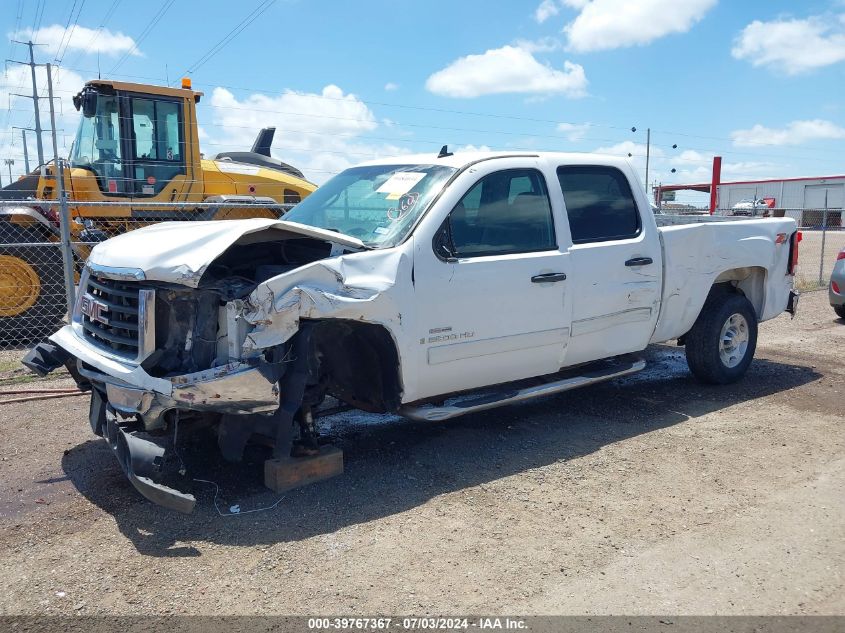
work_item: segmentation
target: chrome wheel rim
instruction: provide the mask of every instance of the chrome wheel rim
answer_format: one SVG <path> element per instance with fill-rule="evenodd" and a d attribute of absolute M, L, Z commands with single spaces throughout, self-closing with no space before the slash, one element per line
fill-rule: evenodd
<path fill-rule="evenodd" d="M 745 357 L 748 348 L 749 334 L 749 328 L 747 320 L 742 314 L 737 313 L 730 316 L 723 326 L 721 331 L 719 352 L 722 363 L 727 367 L 732 368 L 740 364 Z"/>

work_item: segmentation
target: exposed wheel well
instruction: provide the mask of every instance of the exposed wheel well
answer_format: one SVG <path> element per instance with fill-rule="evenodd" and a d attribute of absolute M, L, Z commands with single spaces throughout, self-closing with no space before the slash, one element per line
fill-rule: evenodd
<path fill-rule="evenodd" d="M 707 302 L 713 295 L 721 293 L 735 293 L 746 297 L 752 305 L 758 321 L 761 317 L 765 303 L 766 271 L 763 267 L 743 267 L 725 271 L 718 276 L 711 287 L 706 299 L 702 307 L 702 311 L 706 308 Z M 685 346 L 688 332 L 677 339 L 678 345 Z"/>
<path fill-rule="evenodd" d="M 758 319 L 762 316 L 765 303 L 765 293 L 767 272 L 765 268 L 759 267 L 742 267 L 723 272 L 716 279 L 710 293 L 727 290 L 740 293 L 746 297 L 753 306 Z"/>
<path fill-rule="evenodd" d="M 380 325 L 356 321 L 332 319 L 314 322 L 313 339 L 319 365 L 320 381 L 325 383 L 327 393 L 362 410 L 372 412 L 394 412 L 401 404 L 402 387 L 398 351 L 393 338 L 387 329 Z"/>

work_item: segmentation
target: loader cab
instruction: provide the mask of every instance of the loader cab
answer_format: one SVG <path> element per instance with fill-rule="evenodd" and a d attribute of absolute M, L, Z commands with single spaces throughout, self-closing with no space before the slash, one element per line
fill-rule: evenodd
<path fill-rule="evenodd" d="M 201 173 L 197 151 L 195 105 L 201 94 L 188 89 L 165 88 L 115 82 L 96 81 L 88 83 L 74 99 L 74 104 L 82 115 L 70 156 L 70 166 L 92 172 L 96 178 L 98 191 L 106 198 L 146 198 L 181 201 L 192 189 L 202 190 Z"/>

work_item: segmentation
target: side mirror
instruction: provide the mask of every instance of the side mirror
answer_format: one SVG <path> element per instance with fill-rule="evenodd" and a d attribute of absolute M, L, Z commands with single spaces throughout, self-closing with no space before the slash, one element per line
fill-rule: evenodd
<path fill-rule="evenodd" d="M 89 90 L 82 93 L 82 113 L 85 118 L 90 118 L 95 116 L 97 107 L 97 93 Z"/>

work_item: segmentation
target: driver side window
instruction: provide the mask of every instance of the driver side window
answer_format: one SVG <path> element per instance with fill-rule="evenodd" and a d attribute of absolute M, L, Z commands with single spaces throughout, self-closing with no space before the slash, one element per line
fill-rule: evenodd
<path fill-rule="evenodd" d="M 513 169 L 493 173 L 483 178 L 464 195 L 447 218 L 447 229 L 451 238 L 451 248 L 455 257 L 472 257 L 553 250 L 557 248 L 550 202 L 544 178 L 539 171 L 532 169 Z"/>

